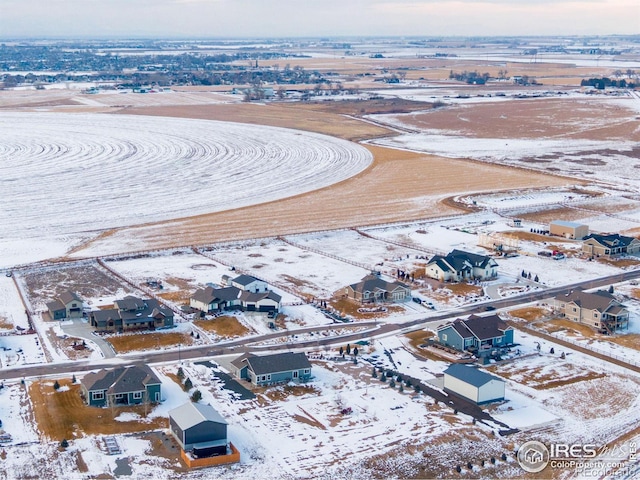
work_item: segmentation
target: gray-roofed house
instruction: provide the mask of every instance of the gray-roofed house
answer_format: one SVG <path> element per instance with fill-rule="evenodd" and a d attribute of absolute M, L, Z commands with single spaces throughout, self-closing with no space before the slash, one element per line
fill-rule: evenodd
<path fill-rule="evenodd" d="M 174 315 L 172 310 L 163 306 L 157 299 L 142 299 L 132 296 L 128 296 L 114 302 L 115 308 L 111 309 L 99 310 L 91 311 L 89 315 L 90 325 L 98 330 L 109 331 L 126 331 L 138 329 L 147 329 L 169 328 L 174 325 Z"/>
<path fill-rule="evenodd" d="M 437 331 L 439 343 L 460 351 L 467 351 L 479 357 L 495 357 L 505 353 L 514 342 L 513 329 L 496 314 L 483 317 L 472 315 L 465 319 L 458 318 L 452 322 L 438 327 Z"/>
<path fill-rule="evenodd" d="M 51 302 L 47 303 L 47 308 L 52 320 L 57 320 L 69 318 L 82 318 L 83 314 L 83 301 L 73 292 L 69 291 L 65 291 L 57 297 Z"/>
<path fill-rule="evenodd" d="M 583 239 L 582 244 L 582 253 L 592 256 L 613 256 L 623 254 L 635 254 L 640 252 L 640 242 L 637 238 L 618 234 L 601 235 L 599 234 L 590 234 Z"/>
<path fill-rule="evenodd" d="M 267 283 L 247 275 L 242 275 L 232 278 L 224 274 L 222 281 L 223 288 L 216 288 L 209 286 L 203 289 L 198 289 L 190 299 L 190 306 L 205 313 L 217 312 L 236 308 L 245 311 L 258 311 L 262 312 L 279 311 L 281 304 L 281 296 L 268 289 Z"/>
<path fill-rule="evenodd" d="M 601 290 L 591 293 L 586 292 L 581 289 L 577 288 L 570 293 L 555 297 L 555 306 L 562 316 L 576 322 L 585 324 L 595 328 L 602 333 L 612 334 L 621 329 L 628 328 L 629 316 L 629 312 L 625 306 L 616 300 L 613 295 L 603 290 Z"/>
<path fill-rule="evenodd" d="M 168 411 L 170 430 L 183 451 L 193 451 L 195 456 L 202 456 L 227 454 L 228 443 L 227 438 L 227 421 L 210 405 L 188 402 L 180 406 Z"/>
<path fill-rule="evenodd" d="M 497 277 L 497 262 L 490 256 L 475 254 L 455 249 L 445 256 L 435 255 L 431 258 L 425 267 L 425 274 L 429 277 L 445 282 L 450 281 L 456 282 L 466 280 L 487 280 Z"/>
<path fill-rule="evenodd" d="M 145 403 L 158 403 L 161 399 L 161 382 L 149 367 L 145 365 L 134 365 L 125 367 L 119 367 L 109 370 L 103 369 L 98 372 L 85 375 L 81 382 L 81 389 L 83 397 L 87 405 L 100 407 L 105 406 L 131 405 Z"/>
<path fill-rule="evenodd" d="M 278 383 L 283 383 L 292 381 L 305 382 L 311 378 L 311 365 L 304 353 L 298 353 L 289 352 L 269 355 L 260 355 L 246 354 L 238 358 L 231 362 L 237 377 L 242 379 L 246 379 L 255 385 L 263 386 Z"/>
<path fill-rule="evenodd" d="M 461 364 L 451 364 L 444 372 L 444 390 L 466 398 L 477 404 L 484 404 L 504 400 L 505 396 L 505 384 L 504 380 L 489 374 L 475 367 Z"/>
<path fill-rule="evenodd" d="M 364 303 L 387 302 L 403 302 L 411 299 L 411 288 L 404 284 L 396 281 L 388 282 L 376 275 L 368 275 L 359 282 L 350 285 L 345 288 L 345 293 L 348 298 L 357 302 Z"/>

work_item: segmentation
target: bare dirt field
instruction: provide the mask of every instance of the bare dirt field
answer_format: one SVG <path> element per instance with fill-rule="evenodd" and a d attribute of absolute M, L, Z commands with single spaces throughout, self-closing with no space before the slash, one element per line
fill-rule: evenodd
<path fill-rule="evenodd" d="M 190 345 L 194 343 L 193 337 L 185 333 L 173 332 L 164 332 L 160 333 L 150 332 L 145 333 L 121 335 L 112 335 L 105 338 L 113 347 L 117 353 L 123 353 L 169 347 L 175 347 L 179 345 L 186 346 Z"/>
<path fill-rule="evenodd" d="M 600 140 L 622 139 L 640 141 L 640 133 L 635 112 L 603 99 L 586 101 L 583 99 L 555 98 L 553 99 L 517 99 L 504 102 L 490 102 L 432 110 L 426 113 L 402 117 L 404 124 L 422 129 L 437 129 L 480 138 L 564 138 Z"/>

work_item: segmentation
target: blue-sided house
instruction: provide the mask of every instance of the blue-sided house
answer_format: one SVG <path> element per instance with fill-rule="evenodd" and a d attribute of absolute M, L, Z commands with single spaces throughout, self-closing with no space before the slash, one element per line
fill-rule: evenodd
<path fill-rule="evenodd" d="M 246 379 L 255 385 L 264 386 L 279 383 L 284 383 L 292 381 L 301 382 L 307 382 L 311 377 L 311 365 L 304 353 L 298 353 L 288 352 L 278 354 L 259 356 L 251 354 L 245 354 L 231 362 L 235 374 L 237 378 Z"/>
<path fill-rule="evenodd" d="M 83 318 L 83 302 L 74 292 L 66 291 L 62 293 L 52 301 L 47 304 L 47 309 L 52 320 L 60 320 L 70 318 Z"/>
<path fill-rule="evenodd" d="M 501 379 L 485 372 L 476 367 L 459 364 L 451 364 L 444 372 L 444 390 L 450 393 L 461 396 L 478 404 L 484 404 L 504 400 L 505 396 L 505 382 Z"/>
<path fill-rule="evenodd" d="M 100 407 L 109 406 L 132 405 L 146 403 L 158 403 L 161 399 L 161 382 L 149 367 L 145 365 L 134 365 L 125 367 L 120 367 L 109 370 L 104 369 L 98 372 L 87 374 L 81 381 L 81 389 L 86 405 Z"/>
<path fill-rule="evenodd" d="M 496 313 L 495 314 L 483 317 L 472 315 L 465 319 L 459 319 L 439 327 L 437 331 L 439 343 L 457 350 L 469 352 L 479 357 L 487 357 L 498 356 L 514 344 L 513 328 L 505 323 Z"/>

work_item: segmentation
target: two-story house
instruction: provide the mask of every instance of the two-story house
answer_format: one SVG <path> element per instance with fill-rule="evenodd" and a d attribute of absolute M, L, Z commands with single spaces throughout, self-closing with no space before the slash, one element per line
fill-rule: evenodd
<path fill-rule="evenodd" d="M 595 328 L 602 333 L 612 334 L 621 329 L 628 328 L 629 316 L 629 312 L 624 305 L 617 301 L 613 295 L 608 292 L 601 290 L 591 293 L 586 292 L 578 288 L 568 294 L 555 297 L 555 306 L 562 316 L 576 322 L 588 325 Z"/>

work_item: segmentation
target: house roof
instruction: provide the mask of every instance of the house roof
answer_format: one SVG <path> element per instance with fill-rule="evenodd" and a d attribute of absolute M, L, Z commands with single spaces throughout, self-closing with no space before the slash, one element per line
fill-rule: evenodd
<path fill-rule="evenodd" d="M 448 271 L 457 272 L 476 267 L 479 268 L 485 268 L 489 265 L 498 265 L 493 258 L 489 256 L 476 254 L 455 249 L 445 256 L 435 255 L 429 260 L 428 265 L 435 263 L 444 271 Z"/>
<path fill-rule="evenodd" d="M 107 394 L 113 394 L 135 392 L 145 390 L 147 385 L 160 384 L 160 380 L 147 365 L 132 365 L 134 366 L 119 367 L 109 370 L 104 369 L 96 373 L 89 373 L 80 381 L 88 391 L 107 391 Z"/>
<path fill-rule="evenodd" d="M 448 324 L 442 326 L 438 328 L 439 331 L 449 327 L 453 327 L 458 332 L 462 338 L 468 338 L 475 336 L 480 341 L 504 336 L 505 331 L 513 329 L 500 318 L 497 314 L 487 316 L 483 317 L 472 315 L 465 319 L 459 318 Z"/>
<path fill-rule="evenodd" d="M 259 293 L 255 293 L 247 291 L 242 291 L 240 294 L 240 299 L 245 302 L 256 303 L 264 299 L 269 299 L 274 301 L 278 303 L 281 301 L 281 296 L 272 291 L 263 292 Z"/>
<path fill-rule="evenodd" d="M 246 359 L 250 369 L 257 375 L 261 375 L 303 369 L 310 369 L 311 365 L 304 353 L 299 353 L 288 352 L 284 353 L 261 356 L 251 356 Z"/>
<path fill-rule="evenodd" d="M 610 248 L 616 248 L 625 247 L 629 245 L 633 241 L 637 239 L 634 237 L 623 236 L 619 234 L 600 235 L 598 234 L 590 234 L 583 239 L 583 242 L 587 242 L 587 241 L 592 239 L 603 246 Z"/>
<path fill-rule="evenodd" d="M 230 363 L 234 366 L 239 369 L 241 369 L 248 365 L 246 360 L 250 357 L 254 357 L 255 355 L 248 352 L 247 352 L 238 357 L 232 361 Z"/>
<path fill-rule="evenodd" d="M 49 311 L 54 312 L 52 311 L 64 310 L 67 308 L 66 307 L 60 300 L 56 299 L 46 304 Z"/>
<path fill-rule="evenodd" d="M 227 425 L 228 423 L 211 405 L 188 402 L 167 412 L 169 416 L 179 426 L 181 430 L 185 430 L 201 423 L 208 421 Z"/>
<path fill-rule="evenodd" d="M 489 374 L 481 370 L 476 367 L 468 366 L 461 364 L 451 364 L 444 372 L 444 374 L 458 379 L 476 387 L 480 387 L 488 383 L 493 380 L 496 380 L 504 383 L 504 380 Z"/>
<path fill-rule="evenodd" d="M 253 277 L 248 275 L 242 274 L 233 279 L 232 282 L 245 286 L 250 284 L 256 281 L 261 281 Z"/>
<path fill-rule="evenodd" d="M 214 291 L 217 290 L 210 286 L 205 287 L 207 288 L 201 289 L 197 289 L 191 297 L 193 300 L 207 304 L 213 303 L 216 298 Z"/>
<path fill-rule="evenodd" d="M 622 307 L 620 303 L 616 301 L 614 296 L 603 290 L 592 293 L 586 292 L 579 288 L 577 288 L 567 295 L 561 295 L 555 298 L 559 301 L 569 303 L 574 303 L 580 307 L 589 310 L 596 310 L 602 313 L 613 306 Z"/>
<path fill-rule="evenodd" d="M 133 296 L 127 296 L 122 299 L 116 300 L 114 303 L 118 309 L 131 311 L 145 308 L 145 301 L 137 297 Z"/>
<path fill-rule="evenodd" d="M 349 287 L 356 292 L 362 293 L 367 292 L 373 292 L 378 290 L 382 290 L 388 292 L 392 292 L 399 288 L 408 289 L 410 288 L 406 285 L 396 281 L 392 282 L 388 282 L 375 275 L 368 275 L 359 282 L 352 284 Z"/>
<path fill-rule="evenodd" d="M 69 291 L 65 291 L 58 296 L 59 300 L 65 305 L 71 302 L 76 301 L 82 303 L 82 300 L 73 292 Z"/>

